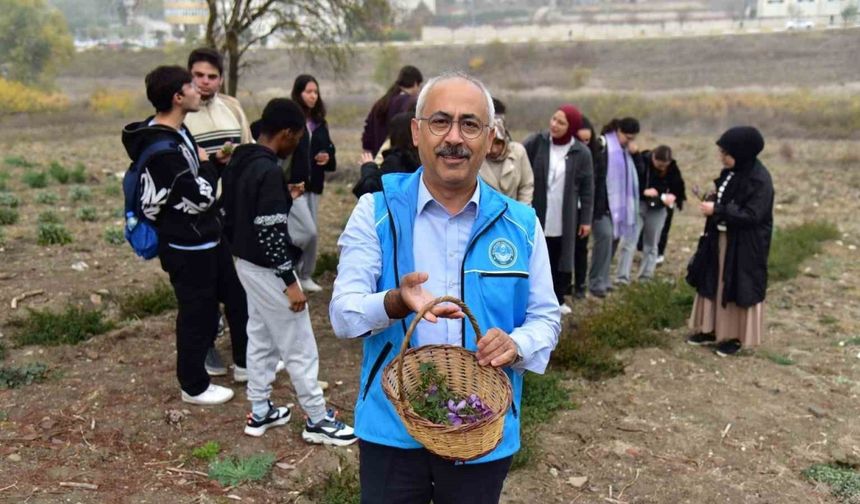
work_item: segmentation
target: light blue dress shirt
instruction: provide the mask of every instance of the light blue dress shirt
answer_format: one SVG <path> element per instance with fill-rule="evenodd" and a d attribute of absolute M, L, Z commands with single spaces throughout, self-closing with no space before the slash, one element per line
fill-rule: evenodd
<path fill-rule="evenodd" d="M 396 321 L 388 318 L 383 301 L 386 292 L 374 292 L 381 272 L 382 253 L 375 227 L 387 221 L 374 222 L 374 201 L 372 193 L 361 197 L 338 241 L 340 252 L 338 271 L 329 312 L 335 334 L 340 338 L 351 338 L 384 330 Z M 429 273 L 429 279 L 422 286 L 435 296 L 448 295 L 460 298 L 460 271 L 471 231 L 477 215 L 480 198 L 480 184 L 463 209 L 452 215 L 428 192 L 422 176 L 419 188 L 413 236 L 422 238 L 413 241 L 415 271 Z M 526 320 L 510 334 L 523 358 L 514 368 L 543 373 L 560 332 L 560 311 L 553 289 L 548 254 L 542 229 L 538 221 L 535 226 L 534 247 L 529 266 L 530 284 Z M 413 346 L 432 344 L 461 345 L 462 326 L 459 319 L 440 319 L 438 323 L 420 322 L 413 337 Z"/>

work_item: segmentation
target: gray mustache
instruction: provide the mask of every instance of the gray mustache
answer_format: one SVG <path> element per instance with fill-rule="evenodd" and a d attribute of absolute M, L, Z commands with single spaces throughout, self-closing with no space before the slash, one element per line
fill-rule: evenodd
<path fill-rule="evenodd" d="M 462 157 L 468 159 L 472 156 L 472 151 L 464 144 L 455 145 L 447 144 L 443 144 L 435 149 L 434 153 L 439 156 L 452 157 Z"/>

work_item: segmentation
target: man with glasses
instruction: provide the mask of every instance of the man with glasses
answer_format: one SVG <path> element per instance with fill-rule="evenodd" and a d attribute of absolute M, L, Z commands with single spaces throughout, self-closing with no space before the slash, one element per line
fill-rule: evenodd
<path fill-rule="evenodd" d="M 480 81 L 464 74 L 446 74 L 430 80 L 420 93 L 411 131 L 423 165 L 414 174 L 390 174 L 383 176 L 383 191 L 361 196 L 338 243 L 341 257 L 329 312 L 336 335 L 341 338 L 363 337 L 364 344 L 360 388 L 355 413 L 356 433 L 360 440 L 360 477 L 363 503 L 497 503 L 514 453 L 520 446 L 519 419 L 523 372 L 544 372 L 560 329 L 559 307 L 553 291 L 545 239 L 533 209 L 500 194 L 478 178 L 478 172 L 492 143 L 494 110 L 489 93 Z M 425 451 L 409 434 L 381 388 L 381 371 L 398 353 L 407 325 L 423 305 L 441 294 L 459 297 L 470 307 L 485 333 L 479 343 L 459 307 L 448 304 L 435 306 L 418 325 L 411 345 L 456 344 L 475 352 L 480 365 L 499 367 L 510 377 L 515 400 L 506 414 L 503 438 L 492 452 L 476 460 L 458 465 Z"/>

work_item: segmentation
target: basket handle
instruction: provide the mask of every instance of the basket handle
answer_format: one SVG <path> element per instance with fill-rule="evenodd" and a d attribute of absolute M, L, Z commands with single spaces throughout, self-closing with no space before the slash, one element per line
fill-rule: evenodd
<path fill-rule="evenodd" d="M 465 303 L 461 300 L 452 296 L 442 296 L 434 299 L 422 307 L 417 313 L 407 330 L 398 356 L 398 370 L 397 374 L 398 382 L 398 388 L 401 402 L 405 402 L 406 400 L 403 384 L 403 356 L 409 346 L 413 334 L 419 322 L 423 319 L 424 315 L 437 305 L 445 302 L 449 302 L 455 304 L 460 307 L 469 320 L 476 335 L 476 341 L 480 340 L 482 336 L 479 325 L 474 315 Z"/>

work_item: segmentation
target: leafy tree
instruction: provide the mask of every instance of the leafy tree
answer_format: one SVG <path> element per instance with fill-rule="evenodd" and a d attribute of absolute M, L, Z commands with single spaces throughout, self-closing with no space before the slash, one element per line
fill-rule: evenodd
<path fill-rule="evenodd" d="M 0 75 L 5 78 L 25 83 L 47 86 L 52 83 L 57 65 L 69 59 L 73 53 L 72 39 L 69 33 L 65 19 L 59 11 L 48 6 L 44 0 L 0 0 Z"/>
<path fill-rule="evenodd" d="M 207 0 L 209 15 L 206 32 L 206 41 L 208 45 L 221 51 L 227 58 L 226 81 L 227 93 L 235 96 L 238 86 L 240 71 L 243 67 L 241 59 L 250 48 L 265 41 L 270 37 L 277 37 L 297 48 L 302 48 L 311 54 L 325 56 L 336 69 L 342 69 L 346 64 L 345 42 L 347 33 L 346 22 L 360 7 L 357 0 Z"/>
<path fill-rule="evenodd" d="M 858 5 L 849 5 L 842 10 L 841 15 L 843 22 L 847 25 L 851 23 L 857 19 L 858 15 Z"/>

